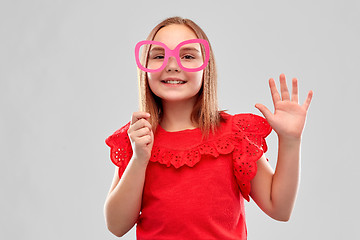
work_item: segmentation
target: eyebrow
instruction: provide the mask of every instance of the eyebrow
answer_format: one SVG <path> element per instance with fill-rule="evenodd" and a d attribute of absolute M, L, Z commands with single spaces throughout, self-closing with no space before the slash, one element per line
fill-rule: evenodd
<path fill-rule="evenodd" d="M 161 47 L 153 47 L 155 48 L 151 48 L 150 51 L 150 52 L 153 51 L 162 51 L 165 49 Z"/>
<path fill-rule="evenodd" d="M 180 48 L 181 51 L 194 50 L 192 51 L 200 52 L 199 50 L 194 47 L 188 47 L 184 48 Z M 151 48 L 150 51 L 150 52 L 153 51 L 162 51 L 165 49 L 161 47 L 153 47 L 155 48 Z"/>
<path fill-rule="evenodd" d="M 200 52 L 199 50 L 194 47 L 188 47 L 184 48 L 180 48 L 180 50 L 191 50 L 195 51 Z"/>

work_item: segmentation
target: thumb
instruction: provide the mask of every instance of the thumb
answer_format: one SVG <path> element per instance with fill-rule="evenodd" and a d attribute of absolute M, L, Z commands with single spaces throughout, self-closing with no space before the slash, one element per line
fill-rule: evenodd
<path fill-rule="evenodd" d="M 267 120 L 270 120 L 271 119 L 273 114 L 271 112 L 267 107 L 261 104 L 256 104 L 255 106 L 263 115 Z"/>
<path fill-rule="evenodd" d="M 154 141 L 154 134 L 152 130 L 150 132 L 151 141 L 147 144 L 150 145 L 151 149 L 152 148 Z"/>

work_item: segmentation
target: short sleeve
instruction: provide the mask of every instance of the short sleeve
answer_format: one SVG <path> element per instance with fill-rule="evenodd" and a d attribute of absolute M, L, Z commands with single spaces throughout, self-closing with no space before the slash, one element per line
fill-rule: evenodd
<path fill-rule="evenodd" d="M 238 114 L 233 116 L 233 126 L 234 137 L 237 144 L 233 152 L 233 160 L 234 174 L 235 176 L 242 195 L 248 201 L 250 200 L 249 196 L 251 189 L 250 181 L 255 177 L 257 170 L 257 163 L 256 163 L 267 150 L 265 138 L 271 133 L 272 129 L 265 118 L 252 114 Z"/>
<path fill-rule="evenodd" d="M 117 130 L 105 140 L 105 142 L 110 148 L 110 158 L 113 163 L 117 166 L 119 167 L 119 177 L 120 179 L 127 166 L 133 154 L 129 138 L 127 132 L 129 128 L 130 124 L 130 122 L 118 130 Z"/>

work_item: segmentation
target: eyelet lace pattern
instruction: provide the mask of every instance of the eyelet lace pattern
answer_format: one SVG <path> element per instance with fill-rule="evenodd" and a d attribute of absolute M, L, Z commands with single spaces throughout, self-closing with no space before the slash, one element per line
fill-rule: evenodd
<path fill-rule="evenodd" d="M 234 174 L 243 197 L 248 201 L 251 188 L 250 182 L 256 174 L 257 168 L 256 160 L 259 160 L 263 153 L 267 151 L 267 146 L 264 138 L 269 135 L 272 129 L 265 119 L 259 116 L 252 114 L 239 114 L 232 116 L 227 114 L 228 120 L 232 126 L 228 132 L 220 134 L 189 149 L 183 150 L 175 150 L 154 144 L 150 161 L 166 165 L 168 167 L 172 166 L 178 168 L 185 166 L 192 167 L 201 160 L 201 156 L 206 155 L 216 158 L 220 155 L 224 155 L 232 153 L 233 165 Z M 106 143 L 111 149 L 110 156 L 113 163 L 119 167 L 119 177 L 121 177 L 125 169 L 131 158 L 133 152 L 131 146 L 127 133 L 130 123 L 128 123 L 106 139 Z"/>
<path fill-rule="evenodd" d="M 238 185 L 244 198 L 248 201 L 251 188 L 250 182 L 256 174 L 257 170 L 257 165 L 256 161 L 259 160 L 263 153 L 267 151 L 267 147 L 265 137 L 269 135 L 272 129 L 266 120 L 259 116 L 251 114 L 240 114 L 234 116 L 233 123 L 233 128 L 235 141 L 238 143 L 237 146 L 233 152 L 233 156 L 234 174 L 238 183 Z"/>
<path fill-rule="evenodd" d="M 129 128 L 130 124 L 130 122 L 129 122 L 121 128 L 116 131 L 105 140 L 105 142 L 110 148 L 110 158 L 113 163 L 117 166 L 119 167 L 119 177 L 121 178 L 122 175 L 131 158 L 133 153 L 129 137 L 128 138 L 127 132 Z"/>

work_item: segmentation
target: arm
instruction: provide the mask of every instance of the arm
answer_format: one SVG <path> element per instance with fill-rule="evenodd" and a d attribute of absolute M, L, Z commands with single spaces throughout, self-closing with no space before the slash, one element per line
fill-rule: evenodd
<path fill-rule="evenodd" d="M 269 123 L 278 135 L 279 142 L 278 157 L 276 168 L 274 172 L 263 155 L 257 162 L 258 169 L 257 174 L 251 182 L 252 188 L 250 195 L 261 209 L 272 218 L 282 221 L 288 221 L 295 203 L 299 183 L 300 173 L 300 152 L 301 136 L 305 123 L 307 111 L 312 97 L 312 92 L 310 91 L 306 100 L 302 107 L 298 103 L 298 93 L 297 80 L 293 78 L 292 98 L 290 101 L 290 95 L 286 86 L 285 75 L 280 75 L 281 92 L 282 100 L 276 88 L 273 78 L 269 82 L 275 108 L 275 112 L 273 115 L 264 105 L 258 104 L 256 106 L 263 114 Z"/>
<path fill-rule="evenodd" d="M 139 217 L 141 205 L 143 188 L 145 179 L 145 175 L 147 164 L 141 162 L 132 158 L 130 161 L 123 174 L 119 182 L 118 167 L 116 167 L 114 179 L 105 203 L 104 208 L 105 217 L 107 226 L 110 232 L 119 237 L 123 236 L 126 233 L 133 227 Z"/>
<path fill-rule="evenodd" d="M 294 147 L 288 146 L 279 142 L 279 149 L 277 165 L 276 164 L 275 174 L 264 155 L 257 161 L 258 170 L 256 175 L 251 182 L 251 186 L 252 186 L 250 195 L 261 209 L 268 215 L 274 219 L 281 221 L 288 221 L 290 217 L 295 201 L 297 193 L 300 176 L 300 160 L 299 156 L 300 148 L 300 143 L 293 146 Z"/>
<path fill-rule="evenodd" d="M 116 169 L 114 178 L 104 206 L 104 211 L 107 227 L 116 236 L 121 237 L 133 227 L 139 217 L 141 206 L 142 196 L 145 179 L 146 170 L 151 153 L 154 138 L 150 123 L 145 119 L 149 118 L 149 115 L 143 112 L 138 112 L 133 114 L 131 124 L 129 128 L 128 133 L 132 145 L 133 155 L 120 180 L 118 174 L 118 166 Z"/>

